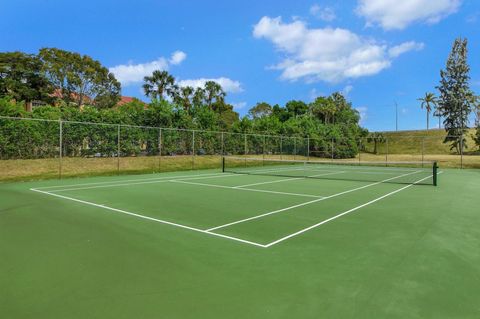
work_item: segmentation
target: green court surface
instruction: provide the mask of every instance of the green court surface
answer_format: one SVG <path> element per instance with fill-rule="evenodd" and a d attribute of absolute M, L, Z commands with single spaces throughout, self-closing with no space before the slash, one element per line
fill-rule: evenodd
<path fill-rule="evenodd" d="M 326 179 L 258 174 L 242 174 L 209 170 L 144 175 L 86 178 L 0 184 L 0 318 L 358 318 L 480 318 L 480 170 L 441 170 L 438 187 L 431 185 L 424 171 L 389 168 L 348 171 L 335 167 L 321 167 L 317 173 Z"/>

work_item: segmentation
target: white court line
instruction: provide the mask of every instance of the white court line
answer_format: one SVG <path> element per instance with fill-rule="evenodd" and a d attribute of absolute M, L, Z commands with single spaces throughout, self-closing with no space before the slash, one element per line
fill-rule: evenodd
<path fill-rule="evenodd" d="M 72 201 L 105 209 L 139 218 L 173 226 L 190 230 L 210 235 L 224 238 L 264 248 L 266 247 L 265 245 L 250 241 L 234 237 L 221 234 L 214 233 L 207 230 L 204 230 L 192 227 L 171 222 L 139 214 L 98 204 L 74 198 L 52 193 L 31 188 L 31 191 L 37 192 Z"/>
<path fill-rule="evenodd" d="M 111 184 L 117 183 L 138 182 L 160 180 L 176 178 L 191 177 L 207 176 L 216 175 L 221 175 L 225 173 L 218 172 L 218 173 L 197 174 L 193 174 L 180 176 L 161 176 L 153 178 L 139 179 L 122 180 L 112 181 L 97 182 L 87 183 L 74 184 L 62 185 L 51 186 L 43 187 L 39 187 L 35 189 L 43 190 L 55 188 L 73 187 L 78 186 L 96 185 Z"/>
<path fill-rule="evenodd" d="M 60 189 L 50 190 L 50 192 L 55 192 L 55 193 L 67 191 L 92 189 L 103 188 L 116 187 L 127 186 L 147 184 L 160 183 L 165 183 L 174 181 L 177 179 L 161 179 L 163 180 L 158 180 L 142 182 L 132 183 L 117 184 L 105 185 L 101 185 L 86 187 L 78 187 L 74 188 Z M 240 176 L 242 175 L 235 174 L 231 174 L 227 175 L 224 173 L 220 173 L 219 175 L 202 177 L 199 177 L 181 178 L 177 180 L 190 180 L 205 179 L 216 178 L 235 177 Z"/>
<path fill-rule="evenodd" d="M 333 172 L 329 173 L 319 174 L 308 176 L 300 176 L 298 177 L 285 179 L 272 181 L 262 182 L 257 183 L 235 186 L 232 188 L 240 188 L 252 186 L 268 184 L 283 182 L 289 181 L 300 180 L 304 179 L 309 178 L 324 176 L 338 174 L 345 173 L 345 171 L 340 171 L 338 172 Z"/>
<path fill-rule="evenodd" d="M 217 230 L 223 228 L 248 221 L 256 219 L 275 214 L 289 210 L 318 202 L 356 191 L 380 184 L 398 178 L 414 174 L 423 171 L 415 171 L 417 172 L 412 172 L 395 177 L 383 180 L 382 181 L 369 184 L 356 188 L 342 192 L 338 193 L 325 197 L 306 202 L 288 207 L 281 209 L 269 212 L 259 215 L 229 223 L 211 228 L 207 229 L 207 231 Z"/>
<path fill-rule="evenodd" d="M 301 177 L 295 177 L 297 178 L 292 178 L 277 180 L 273 181 L 261 182 L 257 183 L 247 184 L 235 186 L 231 187 L 233 188 L 239 188 L 253 186 L 267 184 L 283 182 L 297 180 L 301 179 Z"/>
<path fill-rule="evenodd" d="M 231 189 L 245 191 L 255 192 L 268 193 L 284 195 L 298 196 L 303 197 L 320 198 L 324 198 L 323 196 L 311 195 L 307 194 L 295 193 L 284 192 L 265 190 L 258 189 L 240 188 L 229 186 L 202 183 L 194 182 L 190 182 L 183 180 L 170 180 L 170 182 L 187 184 L 194 185 L 210 187 L 227 189 Z"/>
<path fill-rule="evenodd" d="M 427 179 L 433 176 L 428 176 L 413 183 L 391 192 L 375 199 L 363 204 L 341 213 L 325 220 L 314 225 L 308 227 L 296 232 L 281 238 L 270 243 L 265 245 L 267 248 L 286 240 L 293 237 L 301 234 L 312 229 L 320 226 L 331 221 L 367 206 L 383 199 L 404 190 Z M 437 173 L 440 174 L 441 172 Z"/>

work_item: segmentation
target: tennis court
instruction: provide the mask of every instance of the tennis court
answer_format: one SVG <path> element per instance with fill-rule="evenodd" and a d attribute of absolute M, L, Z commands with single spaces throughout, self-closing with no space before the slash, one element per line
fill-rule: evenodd
<path fill-rule="evenodd" d="M 387 166 L 374 165 L 358 166 L 347 163 L 269 160 L 250 158 L 224 157 L 222 172 L 140 179 L 132 179 L 95 183 L 82 183 L 32 188 L 31 191 L 54 197 L 60 200 L 69 201 L 103 209 L 107 211 L 131 216 L 213 236 L 263 248 L 268 248 L 388 197 L 417 184 L 432 184 L 437 174 L 436 168 L 423 163 L 391 163 Z M 318 183 L 323 177 L 329 182 Z M 394 184 L 408 184 L 401 188 Z"/>
<path fill-rule="evenodd" d="M 478 277 L 464 278 L 465 274 L 476 272 L 471 266 L 471 259 L 480 260 L 476 244 L 480 236 L 479 217 L 472 218 L 479 198 L 470 195 L 473 188 L 478 187 L 478 171 L 439 170 L 434 163 L 365 163 L 288 161 L 224 157 L 222 169 L 179 172 L 148 175 L 100 177 L 3 184 L 0 220 L 2 239 L 0 246 L 4 259 L 0 281 L 10 290 L 0 303 L 4 313 L 17 317 L 62 317 L 83 318 L 99 314 L 104 318 L 244 318 L 313 317 L 362 318 L 383 317 L 402 318 L 421 311 L 438 318 L 478 311 L 473 291 L 480 287 Z M 458 215 L 453 216 L 446 205 L 459 205 Z M 460 191 L 472 200 L 458 200 L 453 194 Z M 435 286 L 442 286 L 441 293 L 429 294 Z M 453 304 L 462 298 L 462 306 Z"/>

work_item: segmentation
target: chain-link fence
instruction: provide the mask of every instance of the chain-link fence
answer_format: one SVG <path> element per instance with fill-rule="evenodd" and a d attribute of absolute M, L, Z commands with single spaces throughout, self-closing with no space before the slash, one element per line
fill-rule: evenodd
<path fill-rule="evenodd" d="M 172 171 L 213 168 L 220 168 L 222 155 L 230 155 L 270 159 L 325 160 L 340 160 L 366 162 L 372 161 L 381 162 L 418 161 L 437 161 L 441 167 L 480 167 L 480 154 L 470 134 L 460 137 L 451 137 L 448 144 L 444 143 L 445 136 L 440 134 L 430 135 L 373 134 L 357 141 L 346 138 L 307 138 L 292 136 L 279 136 L 245 133 L 238 133 L 108 124 L 36 119 L 0 117 L 0 180 L 46 178 L 70 176 Z M 452 142 L 457 142 L 459 148 L 449 149 Z"/>

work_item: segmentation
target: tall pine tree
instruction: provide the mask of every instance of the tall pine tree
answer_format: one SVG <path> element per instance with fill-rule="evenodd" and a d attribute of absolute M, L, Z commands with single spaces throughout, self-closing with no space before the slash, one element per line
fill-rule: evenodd
<path fill-rule="evenodd" d="M 451 144 L 450 150 L 455 149 L 459 154 L 465 147 L 465 134 L 468 128 L 468 117 L 472 111 L 475 100 L 474 95 L 469 86 L 470 77 L 469 74 L 470 68 L 467 62 L 467 39 L 457 38 L 453 44 L 452 50 L 448 58 L 445 69 L 440 71 L 441 79 L 440 83 L 437 87 L 440 93 L 438 104 L 441 114 L 444 119 L 443 123 L 447 134 L 443 142 Z"/>

